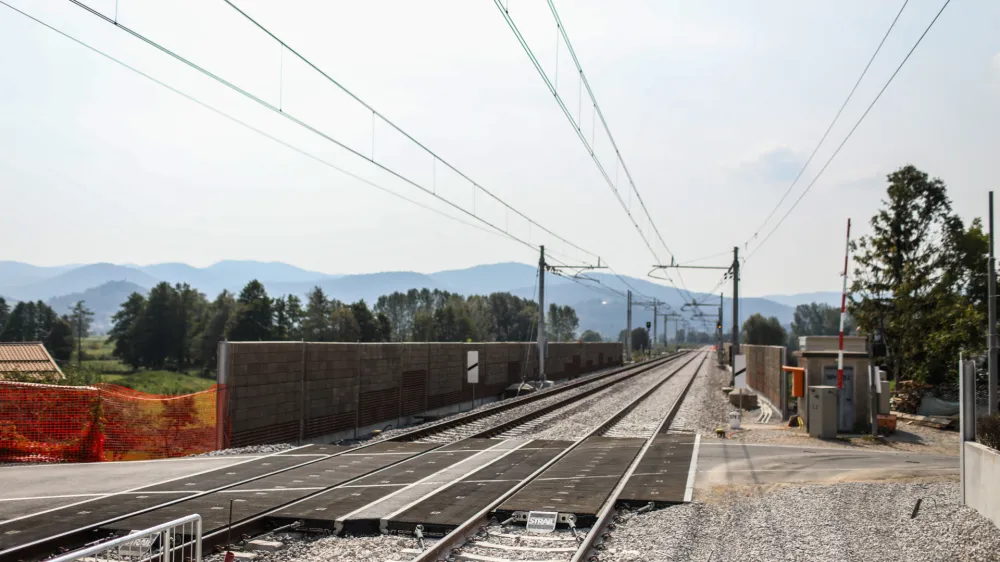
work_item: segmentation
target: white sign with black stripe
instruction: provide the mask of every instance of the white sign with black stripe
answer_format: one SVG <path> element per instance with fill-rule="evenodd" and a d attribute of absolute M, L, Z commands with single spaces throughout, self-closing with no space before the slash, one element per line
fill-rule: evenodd
<path fill-rule="evenodd" d="M 478 355 L 478 350 L 467 351 L 467 383 L 474 384 L 478 383 L 479 366 Z"/>

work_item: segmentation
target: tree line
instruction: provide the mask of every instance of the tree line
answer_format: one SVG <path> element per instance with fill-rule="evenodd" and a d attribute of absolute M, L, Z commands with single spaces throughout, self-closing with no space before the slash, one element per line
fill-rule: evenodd
<path fill-rule="evenodd" d="M 752 345 L 767 345 L 786 346 L 791 352 L 799 349 L 799 338 L 811 335 L 839 335 L 841 310 L 824 303 L 813 302 L 796 306 L 790 330 L 786 330 L 775 316 L 765 317 L 759 313 L 752 315 L 743 323 L 741 331 L 741 342 Z M 845 335 L 853 335 L 855 328 L 854 318 L 848 313 L 844 329 Z"/>
<path fill-rule="evenodd" d="M 474 295 L 466 297 L 441 290 L 411 289 L 405 293 L 399 292 L 381 296 L 373 307 L 376 312 L 387 317 L 390 327 L 391 341 L 531 341 L 537 337 L 538 306 L 536 302 L 521 298 L 506 292 L 497 292 L 486 296 Z M 580 321 L 573 307 L 550 304 L 546 317 L 546 333 L 549 341 L 575 341 Z"/>
<path fill-rule="evenodd" d="M 77 302 L 67 314 L 60 315 L 43 301 L 19 301 L 13 308 L 0 296 L 0 342 L 42 342 L 55 361 L 65 362 L 70 360 L 74 347 L 79 349 L 83 338 L 88 335 L 94 312 L 87 309 L 83 301 Z"/>
<path fill-rule="evenodd" d="M 300 341 L 327 342 L 524 341 L 533 339 L 537 322 L 537 304 L 506 293 L 466 297 L 438 290 L 413 290 L 382 296 L 371 309 L 362 299 L 350 305 L 328 296 L 317 286 L 306 295 L 305 301 L 294 295 L 270 298 L 261 282 L 253 280 L 236 296 L 225 290 L 212 301 L 187 284 L 160 283 L 151 289 L 147 296 L 134 292 L 112 318 L 113 325 L 108 335 L 114 347 L 113 354 L 133 368 L 185 370 L 196 368 L 207 371 L 215 367 L 219 341 Z M 552 305 L 549 310 L 547 331 L 552 341 L 572 341 L 579 323 L 572 307 Z"/>

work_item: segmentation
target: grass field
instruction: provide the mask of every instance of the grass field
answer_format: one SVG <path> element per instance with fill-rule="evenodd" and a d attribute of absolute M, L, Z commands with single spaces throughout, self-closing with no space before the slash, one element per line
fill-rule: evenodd
<path fill-rule="evenodd" d="M 84 358 L 81 364 L 84 370 L 98 374 L 101 382 L 124 386 L 136 390 L 153 394 L 172 395 L 186 394 L 206 390 L 215 383 L 214 378 L 206 378 L 195 375 L 163 370 L 143 370 L 135 371 L 128 365 L 112 356 L 113 346 L 102 336 L 84 338 L 82 343 Z M 69 364 L 75 366 L 77 357 L 75 350 Z"/>
<path fill-rule="evenodd" d="M 128 387 L 140 391 L 154 394 L 171 395 L 186 394 L 206 390 L 216 382 L 212 379 L 204 378 L 193 375 L 168 371 L 141 371 L 131 374 L 112 374 L 102 375 L 101 380 L 107 383 Z"/>

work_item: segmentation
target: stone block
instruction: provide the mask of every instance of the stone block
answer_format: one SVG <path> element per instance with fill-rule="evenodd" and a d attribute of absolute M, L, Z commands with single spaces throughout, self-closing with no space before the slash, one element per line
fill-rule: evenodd
<path fill-rule="evenodd" d="M 254 551 L 275 552 L 283 547 L 283 543 L 276 541 L 271 541 L 258 539 L 249 542 L 247 547 Z"/>

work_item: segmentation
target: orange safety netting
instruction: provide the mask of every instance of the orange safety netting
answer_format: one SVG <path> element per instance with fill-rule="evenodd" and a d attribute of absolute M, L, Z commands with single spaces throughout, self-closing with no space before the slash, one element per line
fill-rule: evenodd
<path fill-rule="evenodd" d="M 206 391 L 180 396 L 168 396 L 149 394 L 110 384 L 76 387 L 29 383 L 0 382 L 0 462 L 79 462 L 167 458 L 207 452 L 222 447 L 227 433 L 217 424 L 217 412 L 224 411 L 225 391 L 219 384 Z"/>

